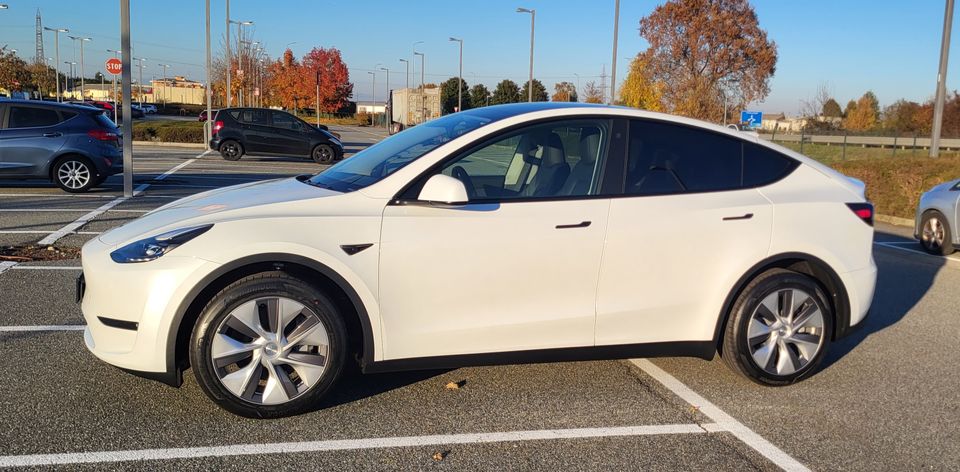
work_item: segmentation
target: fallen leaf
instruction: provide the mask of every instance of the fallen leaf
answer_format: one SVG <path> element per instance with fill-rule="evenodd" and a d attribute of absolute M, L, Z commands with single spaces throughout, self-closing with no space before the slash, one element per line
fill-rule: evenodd
<path fill-rule="evenodd" d="M 458 389 L 462 387 L 466 384 L 466 380 L 459 380 L 461 381 L 451 382 L 447 383 L 445 386 L 446 389 Z"/>
<path fill-rule="evenodd" d="M 432 457 L 434 461 L 443 461 L 450 451 L 439 451 L 434 453 Z"/>

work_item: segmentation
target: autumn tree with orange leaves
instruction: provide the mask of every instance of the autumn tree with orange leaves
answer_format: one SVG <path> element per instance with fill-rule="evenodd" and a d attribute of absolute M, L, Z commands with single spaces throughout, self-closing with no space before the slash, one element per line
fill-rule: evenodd
<path fill-rule="evenodd" d="M 655 8 L 650 15 L 640 20 L 640 34 L 651 45 L 642 55 L 643 73 L 656 90 L 665 111 L 707 120 L 716 121 L 721 119 L 725 101 L 728 109 L 743 109 L 747 104 L 764 99 L 769 94 L 769 79 L 774 75 L 777 58 L 777 46 L 760 27 L 756 13 L 747 0 L 670 0 Z"/>
<path fill-rule="evenodd" d="M 286 50 L 281 58 L 269 65 L 266 85 L 267 103 L 290 108 L 297 106 L 310 109 L 316 107 L 317 86 L 319 78 L 320 113 L 333 113 L 344 108 L 352 94 L 353 86 L 349 81 L 349 73 L 339 50 L 335 48 L 314 48 L 297 61 L 290 49 Z"/>

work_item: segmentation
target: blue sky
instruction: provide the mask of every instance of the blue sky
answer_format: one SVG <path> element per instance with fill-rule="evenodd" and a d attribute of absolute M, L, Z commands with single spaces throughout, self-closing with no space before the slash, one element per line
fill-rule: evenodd
<path fill-rule="evenodd" d="M 464 38 L 464 79 L 470 84 L 481 82 L 491 87 L 502 78 L 526 81 L 529 49 L 529 15 L 513 12 L 519 6 L 537 9 L 535 74 L 551 91 L 554 83 L 564 80 L 584 83 L 599 79 L 603 66 L 610 74 L 614 0 L 490 0 L 473 2 L 360 0 L 232 0 L 231 17 L 256 22 L 250 29 L 273 57 L 279 55 L 288 43 L 298 57 L 314 46 L 337 47 L 344 53 L 358 99 L 369 100 L 371 91 L 370 71 L 378 64 L 391 69 L 390 80 L 394 88 L 404 83 L 404 65 L 398 58 L 412 59 L 413 42 L 424 41 L 417 49 L 426 54 L 426 80 L 436 82 L 457 74 L 458 49 L 447 37 L 454 36 Z M 754 107 L 767 112 L 796 113 L 801 99 L 810 98 L 820 82 L 826 82 L 841 105 L 872 88 L 883 105 L 902 97 L 921 102 L 932 96 L 935 86 L 944 0 L 814 0 L 798 1 L 753 0 L 762 27 L 778 45 L 779 59 L 768 98 Z M 106 49 L 119 48 L 119 1 L 2 0 L 10 9 L 0 11 L 0 44 L 17 49 L 26 57 L 34 56 L 34 15 L 40 7 L 45 26 L 70 28 L 72 33 L 94 38 L 84 46 L 87 75 L 92 76 L 108 56 Z M 202 80 L 204 57 L 204 21 L 202 0 L 132 1 L 132 33 L 136 55 L 148 58 L 144 79 L 162 74 L 158 63 L 172 64 L 168 72 Z M 621 0 L 618 78 L 623 80 L 628 58 L 647 47 L 638 33 L 638 21 L 660 2 L 647 0 Z M 219 50 L 224 28 L 224 0 L 211 0 L 214 52 Z M 960 31 L 955 31 L 951 47 L 954 53 L 948 74 L 948 89 L 960 88 Z M 73 60 L 74 44 L 61 35 L 61 61 Z M 385 97 L 383 71 L 377 74 L 377 99 Z M 46 56 L 53 56 L 53 35 L 47 31 L 45 38 Z"/>

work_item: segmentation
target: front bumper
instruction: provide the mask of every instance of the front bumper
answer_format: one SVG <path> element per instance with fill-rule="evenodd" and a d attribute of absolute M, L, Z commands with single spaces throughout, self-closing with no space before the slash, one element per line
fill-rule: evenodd
<path fill-rule="evenodd" d="M 84 245 L 82 253 L 83 275 L 77 286 L 83 314 L 86 322 L 85 341 L 87 348 L 98 358 L 114 366 L 160 380 L 178 376 L 173 354 L 176 347 L 176 330 L 172 328 L 176 311 L 192 287 L 206 274 L 214 270 L 218 264 L 192 257 L 181 257 L 171 254 L 150 262 L 126 264 L 112 262 L 109 255 L 115 247 L 101 242 L 98 237 Z"/>

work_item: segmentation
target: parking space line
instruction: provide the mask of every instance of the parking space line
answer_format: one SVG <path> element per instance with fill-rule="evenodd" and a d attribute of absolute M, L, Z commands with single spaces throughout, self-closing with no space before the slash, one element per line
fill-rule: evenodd
<path fill-rule="evenodd" d="M 60 230 L 0 230 L 0 234 L 43 234 L 47 235 L 55 233 Z M 81 231 L 74 231 L 67 234 L 90 235 L 98 235 L 102 232 Z"/>
<path fill-rule="evenodd" d="M 82 270 L 82 266 L 46 266 L 28 265 L 24 265 L 20 264 L 9 268 L 15 270 Z"/>
<path fill-rule="evenodd" d="M 0 209 L 0 212 L 27 212 L 31 213 L 36 212 L 91 212 L 97 209 L 80 209 L 58 208 L 51 209 L 49 208 L 44 208 L 42 209 Z M 115 212 L 138 213 L 146 213 L 150 210 L 139 210 L 117 209 L 112 209 L 108 211 Z"/>
<path fill-rule="evenodd" d="M 16 266 L 17 264 L 16 262 L 10 261 L 3 261 L 1 262 L 0 263 L 0 274 Z"/>
<path fill-rule="evenodd" d="M 87 325 L 33 325 L 29 326 L 0 326 L 0 332 L 29 332 L 52 331 L 81 331 L 85 329 Z"/>
<path fill-rule="evenodd" d="M 951 262 L 960 263 L 960 259 L 955 256 L 939 256 L 927 253 L 921 250 L 898 246 L 903 243 L 917 244 L 913 242 L 873 242 L 877 245 L 892 249 L 919 254 L 932 258 L 944 260 Z"/>
<path fill-rule="evenodd" d="M 707 430 L 696 424 L 669 424 L 619 427 L 513 431 L 501 432 L 371 438 L 294 442 L 197 447 L 109 451 L 95 452 L 0 456 L 0 467 L 46 466 L 85 463 L 110 463 L 128 461 L 183 459 L 210 457 L 227 457 L 248 455 L 281 454 L 334 451 L 350 451 L 376 449 L 410 447 L 443 446 L 458 444 L 475 444 L 617 437 L 688 434 L 705 434 Z"/>
<path fill-rule="evenodd" d="M 714 421 L 719 428 L 730 433 L 781 468 L 787 471 L 810 471 L 807 467 L 765 439 L 713 404 L 668 373 L 646 359 L 632 359 L 631 362 L 689 404 L 697 408 L 699 412 Z"/>

